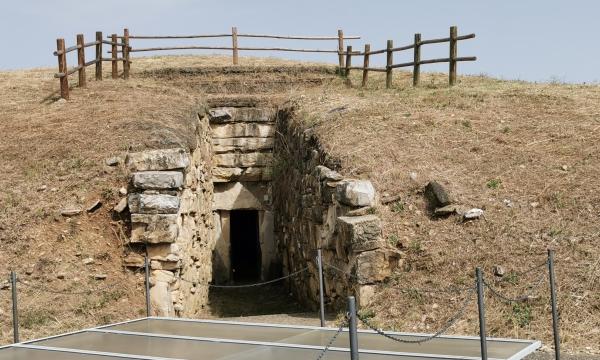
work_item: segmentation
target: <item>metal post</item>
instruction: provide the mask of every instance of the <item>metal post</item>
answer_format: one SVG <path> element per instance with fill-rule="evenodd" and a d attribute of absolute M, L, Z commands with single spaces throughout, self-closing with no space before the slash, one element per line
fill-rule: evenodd
<path fill-rule="evenodd" d="M 324 297 L 324 282 L 323 277 L 322 254 L 322 250 L 318 248 L 317 253 L 318 270 L 319 282 L 319 289 L 320 311 L 320 326 L 325 328 L 325 320 Z"/>
<path fill-rule="evenodd" d="M 487 353 L 486 332 L 485 315 L 484 298 L 483 277 L 481 269 L 477 266 L 476 271 L 477 286 L 478 306 L 479 317 L 480 333 L 481 360 L 487 360 Z"/>
<path fill-rule="evenodd" d="M 146 254 L 145 261 L 145 285 L 146 305 L 146 309 L 147 317 L 151 317 L 151 313 L 150 292 L 149 271 L 149 267 L 148 254 Z"/>
<path fill-rule="evenodd" d="M 348 299 L 349 324 L 349 336 L 350 346 L 351 360 L 359 360 L 358 349 L 357 323 L 356 314 L 357 316 L 356 309 L 356 304 L 354 296 L 349 296 Z"/>
<path fill-rule="evenodd" d="M 19 343 L 19 323 L 18 316 L 17 289 L 16 285 L 17 281 L 17 277 L 15 272 L 11 270 L 10 281 L 11 279 L 12 301 L 12 305 L 13 327 L 13 335 L 14 343 Z"/>
<path fill-rule="evenodd" d="M 553 324 L 554 346 L 555 354 L 555 359 L 560 360 L 560 348 L 559 325 L 558 312 L 557 308 L 556 293 L 556 287 L 554 269 L 554 254 L 553 250 L 548 249 L 548 265 L 551 299 L 552 314 Z"/>

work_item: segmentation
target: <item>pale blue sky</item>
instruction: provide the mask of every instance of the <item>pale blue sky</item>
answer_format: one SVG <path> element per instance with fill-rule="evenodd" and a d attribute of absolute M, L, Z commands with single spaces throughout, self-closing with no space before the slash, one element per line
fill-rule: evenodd
<path fill-rule="evenodd" d="M 74 45 L 76 33 L 84 33 L 89 42 L 97 29 L 106 33 L 121 32 L 124 27 L 130 28 L 131 33 L 140 35 L 216 33 L 229 32 L 232 25 L 238 26 L 240 32 L 311 35 L 335 35 L 338 28 L 343 28 L 346 34 L 362 35 L 362 39 L 352 44 L 360 49 L 366 41 L 374 48 L 383 48 L 387 39 L 393 39 L 397 46 L 410 43 L 415 32 L 422 32 L 423 39 L 447 36 L 449 25 L 457 25 L 461 34 L 475 32 L 477 39 L 460 42 L 459 56 L 477 55 L 478 62 L 459 64 L 459 73 L 479 74 L 483 73 L 502 78 L 541 81 L 596 82 L 600 80 L 600 66 L 598 60 L 600 53 L 600 2 L 593 0 L 541 0 L 495 1 L 475 0 L 365 1 L 335 0 L 259 1 L 123 0 L 86 1 L 82 0 L 21 0 L 2 2 L 0 28 L 4 37 L 0 69 L 12 69 L 55 65 L 56 60 L 52 55 L 57 37 L 65 37 L 68 45 Z M 316 60 L 335 62 L 335 55 L 278 53 L 288 58 Z M 430 45 L 423 50 L 423 58 L 447 56 L 447 45 Z M 297 45 L 275 40 L 261 41 L 240 39 L 240 45 L 256 45 L 275 46 Z M 194 41 L 197 43 L 229 45 L 229 38 L 216 41 Z M 447 65 L 430 65 L 422 67 L 424 71 L 446 69 Z M 328 43 L 316 42 L 310 44 L 302 43 L 304 47 L 327 47 Z M 165 43 L 132 43 L 137 46 L 166 44 Z M 409 52 L 400 59 L 409 58 L 413 55 Z"/>

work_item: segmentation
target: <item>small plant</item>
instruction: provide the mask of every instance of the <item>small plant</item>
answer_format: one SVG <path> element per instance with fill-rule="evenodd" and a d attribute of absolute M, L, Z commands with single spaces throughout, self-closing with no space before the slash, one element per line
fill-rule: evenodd
<path fill-rule="evenodd" d="M 377 209 L 374 207 L 370 207 L 367 211 L 367 213 L 373 215 L 377 213 Z"/>
<path fill-rule="evenodd" d="M 414 252 L 420 252 L 422 249 L 422 244 L 420 240 L 419 239 L 415 239 L 410 242 L 409 249 Z"/>
<path fill-rule="evenodd" d="M 22 312 L 20 325 L 26 329 L 32 329 L 40 327 L 45 325 L 51 322 L 56 320 L 53 315 L 53 313 L 44 309 L 34 309 L 30 310 L 26 310 Z"/>
<path fill-rule="evenodd" d="M 393 203 L 391 207 L 391 211 L 395 213 L 399 213 L 403 211 L 404 211 L 404 203 L 400 201 L 396 201 L 398 202 Z"/>
<path fill-rule="evenodd" d="M 498 189 L 500 186 L 502 182 L 500 179 L 490 179 L 486 184 L 486 186 L 490 189 Z"/>
<path fill-rule="evenodd" d="M 406 293 L 409 298 L 419 304 L 423 304 L 423 294 L 417 290 L 415 289 L 409 289 Z"/>
<path fill-rule="evenodd" d="M 367 309 L 362 309 L 358 311 L 359 318 L 360 317 L 366 319 L 370 319 L 375 317 L 376 315 L 375 311 L 373 309 L 365 308 Z"/>
<path fill-rule="evenodd" d="M 519 280 L 519 277 L 517 273 L 513 271 L 511 271 L 506 274 L 503 279 L 504 281 L 513 285 L 514 285 L 518 284 Z"/>
<path fill-rule="evenodd" d="M 513 304 L 512 309 L 511 321 L 515 324 L 522 328 L 528 326 L 531 322 L 533 318 L 532 310 L 530 304 L 524 304 L 516 303 L 518 304 Z"/>
<path fill-rule="evenodd" d="M 471 129 L 472 128 L 472 124 L 471 124 L 470 120 L 464 120 L 461 122 L 463 126 L 464 127 L 468 129 Z"/>
<path fill-rule="evenodd" d="M 399 243 L 399 239 L 397 235 L 396 234 L 392 234 L 388 237 L 388 241 L 391 246 L 396 247 L 397 247 L 398 243 Z"/>
<path fill-rule="evenodd" d="M 557 229 L 553 228 L 549 230 L 548 235 L 548 236 L 553 237 L 557 236 L 561 234 L 563 230 L 561 229 Z"/>

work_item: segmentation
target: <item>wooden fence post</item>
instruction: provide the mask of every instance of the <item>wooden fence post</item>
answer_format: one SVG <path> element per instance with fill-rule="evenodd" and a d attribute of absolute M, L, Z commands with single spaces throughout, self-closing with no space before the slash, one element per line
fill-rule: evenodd
<path fill-rule="evenodd" d="M 96 58 L 95 71 L 95 76 L 97 81 L 101 81 L 102 79 L 102 43 L 103 39 L 102 36 L 102 32 L 98 31 L 97 33 L 96 31 L 96 55 L 95 60 Z"/>
<path fill-rule="evenodd" d="M 124 79 L 128 79 L 129 77 L 129 67 L 130 69 L 129 62 L 129 30 L 125 27 L 122 41 L 123 43 L 122 47 L 123 65 L 123 73 Z"/>
<path fill-rule="evenodd" d="M 233 65 L 238 65 L 238 44 L 237 27 L 232 27 L 232 38 L 233 58 Z"/>
<path fill-rule="evenodd" d="M 413 63 L 414 61 L 413 74 L 413 86 L 418 86 L 420 81 L 420 72 L 421 50 L 421 34 L 417 32 L 414 36 L 414 58 Z"/>
<path fill-rule="evenodd" d="M 78 71 L 78 80 L 79 78 L 78 85 L 80 87 L 85 87 L 86 85 L 85 57 L 84 38 L 83 34 L 77 34 L 77 46 L 78 66 L 79 70 Z"/>
<path fill-rule="evenodd" d="M 453 25 L 450 29 L 450 50 L 449 59 L 450 57 L 449 64 L 449 85 L 451 86 L 455 85 L 456 81 L 457 71 L 457 60 L 456 62 L 457 54 L 457 27 Z"/>
<path fill-rule="evenodd" d="M 393 65 L 393 52 L 391 51 L 393 47 L 393 40 L 388 40 L 387 43 L 387 48 L 386 55 L 387 53 L 386 72 L 386 88 L 391 88 L 392 84 L 392 70 L 393 70 L 391 66 Z"/>
<path fill-rule="evenodd" d="M 344 58 L 343 54 L 344 46 L 344 39 L 343 30 L 339 29 L 338 30 L 338 52 L 340 75 L 344 75 L 342 72 L 345 67 L 344 64 Z"/>
<path fill-rule="evenodd" d="M 57 39 L 57 43 L 58 63 L 59 73 L 64 74 L 60 78 L 60 88 L 61 98 L 68 100 L 69 98 L 69 93 L 68 76 L 66 75 L 67 71 L 67 65 L 65 49 L 65 44 L 64 39 L 60 38 L 62 39 Z"/>
<path fill-rule="evenodd" d="M 363 69 L 362 87 L 365 87 L 367 83 L 368 79 L 368 73 L 369 61 L 370 53 L 369 55 L 370 49 L 370 44 L 365 44 L 364 48 L 364 52 Z"/>
<path fill-rule="evenodd" d="M 118 77 L 118 69 L 117 58 L 118 54 L 117 43 L 117 35 L 112 33 L 111 38 L 111 53 L 112 63 L 111 61 L 112 67 L 112 79 L 117 79 Z"/>
<path fill-rule="evenodd" d="M 346 85 L 351 86 L 351 81 L 349 77 L 352 63 L 351 61 L 352 51 L 352 46 L 348 45 L 346 49 L 345 72 L 346 81 Z"/>

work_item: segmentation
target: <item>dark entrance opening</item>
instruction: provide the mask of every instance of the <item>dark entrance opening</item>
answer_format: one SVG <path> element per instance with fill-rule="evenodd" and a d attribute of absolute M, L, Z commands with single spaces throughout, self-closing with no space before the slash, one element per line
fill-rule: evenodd
<path fill-rule="evenodd" d="M 230 242 L 232 278 L 235 283 L 246 283 L 255 282 L 260 280 L 261 261 L 261 253 L 259 237 L 258 210 L 234 210 L 230 212 Z"/>

